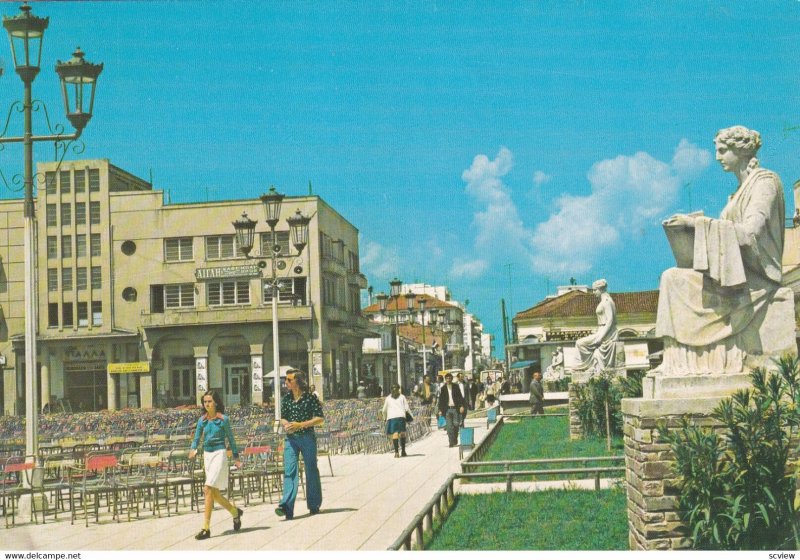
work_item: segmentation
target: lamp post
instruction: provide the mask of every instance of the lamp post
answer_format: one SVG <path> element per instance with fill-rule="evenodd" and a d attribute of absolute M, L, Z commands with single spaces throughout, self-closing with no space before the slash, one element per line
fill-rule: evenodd
<path fill-rule="evenodd" d="M 446 313 L 444 310 L 440 309 L 437 314 L 431 316 L 431 326 L 435 333 L 436 331 L 436 325 L 440 328 L 442 338 L 441 351 L 441 359 L 442 363 L 441 367 L 442 371 L 446 369 L 445 360 L 445 349 L 446 345 L 445 334 L 449 333 L 451 328 L 449 324 L 445 322 L 446 317 Z M 438 315 L 438 321 L 436 320 Z"/>
<path fill-rule="evenodd" d="M 92 116 L 96 81 L 103 68 L 102 64 L 92 64 L 85 61 L 83 53 L 78 46 L 69 61 L 57 63 L 55 69 L 59 76 L 66 115 L 75 130 L 72 135 L 58 134 L 34 136 L 32 132 L 32 113 L 33 109 L 32 84 L 40 70 L 43 36 L 50 19 L 34 16 L 26 2 L 20 8 L 21 13 L 16 16 L 3 16 L 3 25 L 9 36 L 15 69 L 24 84 L 22 111 L 24 115 L 23 136 L 15 137 L 0 137 L 0 143 L 22 143 L 24 150 L 24 172 L 23 176 L 24 194 L 24 270 L 26 415 L 26 454 L 35 456 L 38 452 L 38 431 L 36 347 L 36 326 L 37 314 L 36 303 L 37 281 L 35 273 L 35 243 L 36 221 L 33 197 L 33 143 L 43 141 L 55 142 L 57 146 L 79 138 Z"/>
<path fill-rule="evenodd" d="M 390 294 L 395 303 L 396 349 L 397 374 L 398 376 L 398 384 L 403 390 L 403 381 L 401 363 L 400 338 L 399 329 L 399 302 L 400 290 L 403 282 L 396 277 L 390 282 Z"/>
<path fill-rule="evenodd" d="M 410 325 L 413 325 L 414 322 L 413 317 L 414 303 L 416 299 L 416 295 L 410 291 L 409 293 L 405 294 L 406 304 L 407 309 L 409 318 L 408 319 Z M 409 361 L 411 377 L 410 383 L 413 385 L 414 379 L 414 374 L 415 360 L 412 356 Z"/>
<path fill-rule="evenodd" d="M 276 427 L 280 420 L 280 363 L 279 340 L 278 301 L 279 294 L 277 272 L 277 258 L 282 250 L 276 240 L 275 231 L 280 218 L 280 209 L 285 195 L 277 192 L 273 185 L 268 192 L 260 197 L 264 207 L 266 216 L 266 221 L 270 229 L 271 269 L 270 284 L 272 315 L 273 355 L 275 417 Z M 236 233 L 239 250 L 249 258 L 254 244 L 256 222 L 243 213 L 241 218 L 233 223 Z M 286 219 L 291 231 L 292 243 L 300 255 L 308 243 L 308 228 L 310 217 L 303 216 L 298 208 L 294 216 Z"/>
<path fill-rule="evenodd" d="M 427 355 L 426 344 L 425 321 L 425 316 L 426 298 L 423 296 L 421 296 L 418 301 L 420 312 L 420 316 L 422 328 L 422 335 L 423 357 L 423 377 L 427 375 Z"/>

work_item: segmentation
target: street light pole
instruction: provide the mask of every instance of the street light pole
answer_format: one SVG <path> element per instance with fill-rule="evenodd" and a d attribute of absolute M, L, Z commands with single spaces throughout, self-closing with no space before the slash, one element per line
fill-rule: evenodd
<path fill-rule="evenodd" d="M 400 289 L 402 285 L 402 281 L 395 277 L 390 283 L 390 296 L 394 299 L 395 307 L 396 355 L 398 384 L 403 391 L 403 381 L 401 363 L 400 341 L 399 326 L 399 301 Z"/>
<path fill-rule="evenodd" d="M 281 248 L 275 237 L 276 227 L 279 221 L 281 205 L 285 195 L 277 192 L 273 185 L 268 192 L 260 197 L 265 209 L 267 223 L 270 229 L 271 273 L 269 283 L 271 294 L 273 355 L 275 422 L 278 427 L 281 415 L 279 330 L 278 305 L 279 294 L 277 272 L 277 258 L 280 254 Z M 251 219 L 244 213 L 241 218 L 233 223 L 237 237 L 237 241 L 240 251 L 248 257 L 254 245 L 254 232 L 257 222 Z M 292 241 L 299 255 L 308 243 L 308 225 L 311 219 L 302 215 L 298 209 L 295 215 L 286 219 L 291 231 Z"/>
<path fill-rule="evenodd" d="M 423 360 L 423 379 L 427 374 L 427 361 L 426 357 L 427 353 L 426 348 L 425 318 L 425 313 L 426 299 L 424 296 L 419 298 L 419 304 L 422 329 Z"/>
<path fill-rule="evenodd" d="M 35 247 L 36 221 L 33 194 L 33 143 L 39 141 L 54 142 L 64 150 L 68 143 L 78 139 L 92 115 L 96 81 L 103 68 L 102 64 L 94 65 L 85 61 L 79 47 L 73 54 L 73 58 L 65 63 L 57 62 L 56 71 L 60 78 L 63 99 L 68 119 L 76 130 L 71 136 L 59 133 L 34 137 L 32 129 L 32 113 L 33 109 L 32 84 L 40 70 L 43 34 L 49 23 L 49 18 L 41 18 L 31 14 L 31 7 L 25 2 L 20 8 L 21 13 L 16 16 L 3 16 L 3 25 L 9 37 L 16 71 L 25 86 L 22 106 L 24 131 L 21 137 L 0 137 L 0 143 L 23 143 L 24 227 L 24 267 L 26 426 L 26 455 L 38 454 L 38 419 L 37 396 L 38 391 L 36 334 L 37 320 L 36 294 L 37 290 L 37 278 L 35 272 L 36 254 Z M 16 102 L 9 111 L 9 117 L 14 109 Z"/>

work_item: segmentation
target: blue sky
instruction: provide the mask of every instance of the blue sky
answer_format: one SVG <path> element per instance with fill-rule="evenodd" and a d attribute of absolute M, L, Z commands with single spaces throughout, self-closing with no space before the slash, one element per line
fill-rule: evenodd
<path fill-rule="evenodd" d="M 43 51 L 43 71 L 34 84 L 34 96 L 47 101 L 52 119 L 64 122 L 53 64 L 80 45 L 91 62 L 104 62 L 93 118 L 84 136 L 86 151 L 79 157 L 103 157 L 168 191 L 173 202 L 256 197 L 272 184 L 289 195 L 308 193 L 308 184 L 361 230 L 361 266 L 376 291 L 387 290 L 390 278 L 449 285 L 453 295 L 482 319 L 502 352 L 501 297 L 513 313 L 530 307 L 573 277 L 582 284 L 604 276 L 612 292 L 656 289 L 660 272 L 674 263 L 659 222 L 676 211 L 701 209 L 716 216 L 736 183 L 714 162 L 712 137 L 719 128 L 741 123 L 762 132 L 761 164 L 778 172 L 786 186 L 787 214 L 793 211 L 792 185 L 800 176 L 800 80 L 796 54 L 800 36 L 800 1 L 760 2 L 264 2 L 35 2 L 34 14 L 51 16 Z M 0 102 L 10 105 L 22 91 L 7 46 L 0 51 L 6 71 L 0 81 Z M 13 147 L 0 154 L 0 167 L 7 176 L 19 171 Z M 35 157 L 51 160 L 51 148 L 39 146 Z M 15 15 L 17 5 L 3 3 L 1 13 Z"/>

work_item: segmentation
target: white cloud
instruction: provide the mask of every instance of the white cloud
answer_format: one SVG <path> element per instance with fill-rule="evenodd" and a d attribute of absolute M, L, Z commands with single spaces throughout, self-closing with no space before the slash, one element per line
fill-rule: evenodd
<path fill-rule="evenodd" d="M 618 244 L 627 233 L 658 222 L 675 202 L 681 185 L 707 168 L 711 160 L 710 153 L 697 147 L 684 139 L 678 145 L 670 163 L 661 162 L 645 152 L 639 152 L 631 156 L 620 156 L 594 164 L 587 175 L 591 188 L 591 195 L 579 197 L 565 195 L 556 201 L 557 211 L 534 229 L 532 262 L 536 268 L 550 271 L 582 273 L 588 271 L 597 260 L 602 259 L 604 250 Z"/>
<path fill-rule="evenodd" d="M 658 223 L 678 197 L 680 186 L 706 169 L 711 161 L 711 154 L 683 139 L 678 145 L 670 163 L 663 162 L 644 152 L 620 156 L 595 163 L 586 175 L 592 188 L 588 196 L 562 195 L 555 203 L 555 211 L 544 221 L 532 228 L 523 222 L 503 178 L 513 168 L 513 154 L 506 148 L 501 148 L 494 161 L 482 154 L 475 157 L 470 168 L 462 173 L 468 196 L 482 208 L 475 212 L 473 223 L 476 229 L 475 250 L 482 258 L 472 260 L 465 258 L 455 260 L 450 273 L 478 276 L 488 268 L 490 257 L 511 256 L 518 260 L 527 259 L 535 270 L 549 273 L 584 273 L 605 256 L 607 250 L 622 243 L 630 232 Z M 534 183 L 550 181 L 551 177 L 538 170 L 534 175 Z"/>
<path fill-rule="evenodd" d="M 360 263 L 362 269 L 368 277 L 387 278 L 397 273 L 400 268 L 400 259 L 399 254 L 396 248 L 387 248 L 376 242 L 372 241 L 368 241 L 360 245 L 361 252 Z"/>
<path fill-rule="evenodd" d="M 450 275 L 458 279 L 467 278 L 471 279 L 476 278 L 482 275 L 488 267 L 488 263 L 482 259 L 476 259 L 471 261 L 467 261 L 457 258 L 456 258 L 450 270 Z"/>
<path fill-rule="evenodd" d="M 533 180 L 534 186 L 538 187 L 548 182 L 553 178 L 549 175 L 540 170 L 536 170 L 533 175 Z"/>

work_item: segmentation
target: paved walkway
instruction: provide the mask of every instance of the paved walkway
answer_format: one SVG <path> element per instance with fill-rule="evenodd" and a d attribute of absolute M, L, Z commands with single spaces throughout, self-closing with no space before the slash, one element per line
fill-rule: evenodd
<path fill-rule="evenodd" d="M 145 511 L 139 520 L 117 522 L 102 518 L 99 525 L 90 520 L 88 529 L 82 519 L 71 526 L 68 516 L 61 515 L 58 522 L 49 522 L 45 525 L 24 524 L 2 531 L 2 548 L 9 550 L 179 550 L 386 550 L 452 473 L 460 470 L 458 448 L 448 448 L 446 432 L 435 429 L 431 435 L 409 445 L 407 458 L 395 459 L 391 453 L 376 455 L 335 455 L 331 457 L 335 476 L 331 477 L 326 457 L 320 457 L 319 464 L 322 476 L 323 502 L 320 514 L 312 516 L 308 513 L 302 493 L 296 504 L 294 520 L 289 521 L 276 517 L 273 503 L 253 503 L 244 510 L 242 531 L 233 533 L 230 515 L 217 507 L 212 518 L 211 539 L 197 542 L 193 537 L 202 526 L 202 514 L 183 509 L 180 515 L 158 518 Z M 475 427 L 476 443 L 486 435 L 485 419 L 469 419 L 466 425 Z"/>

